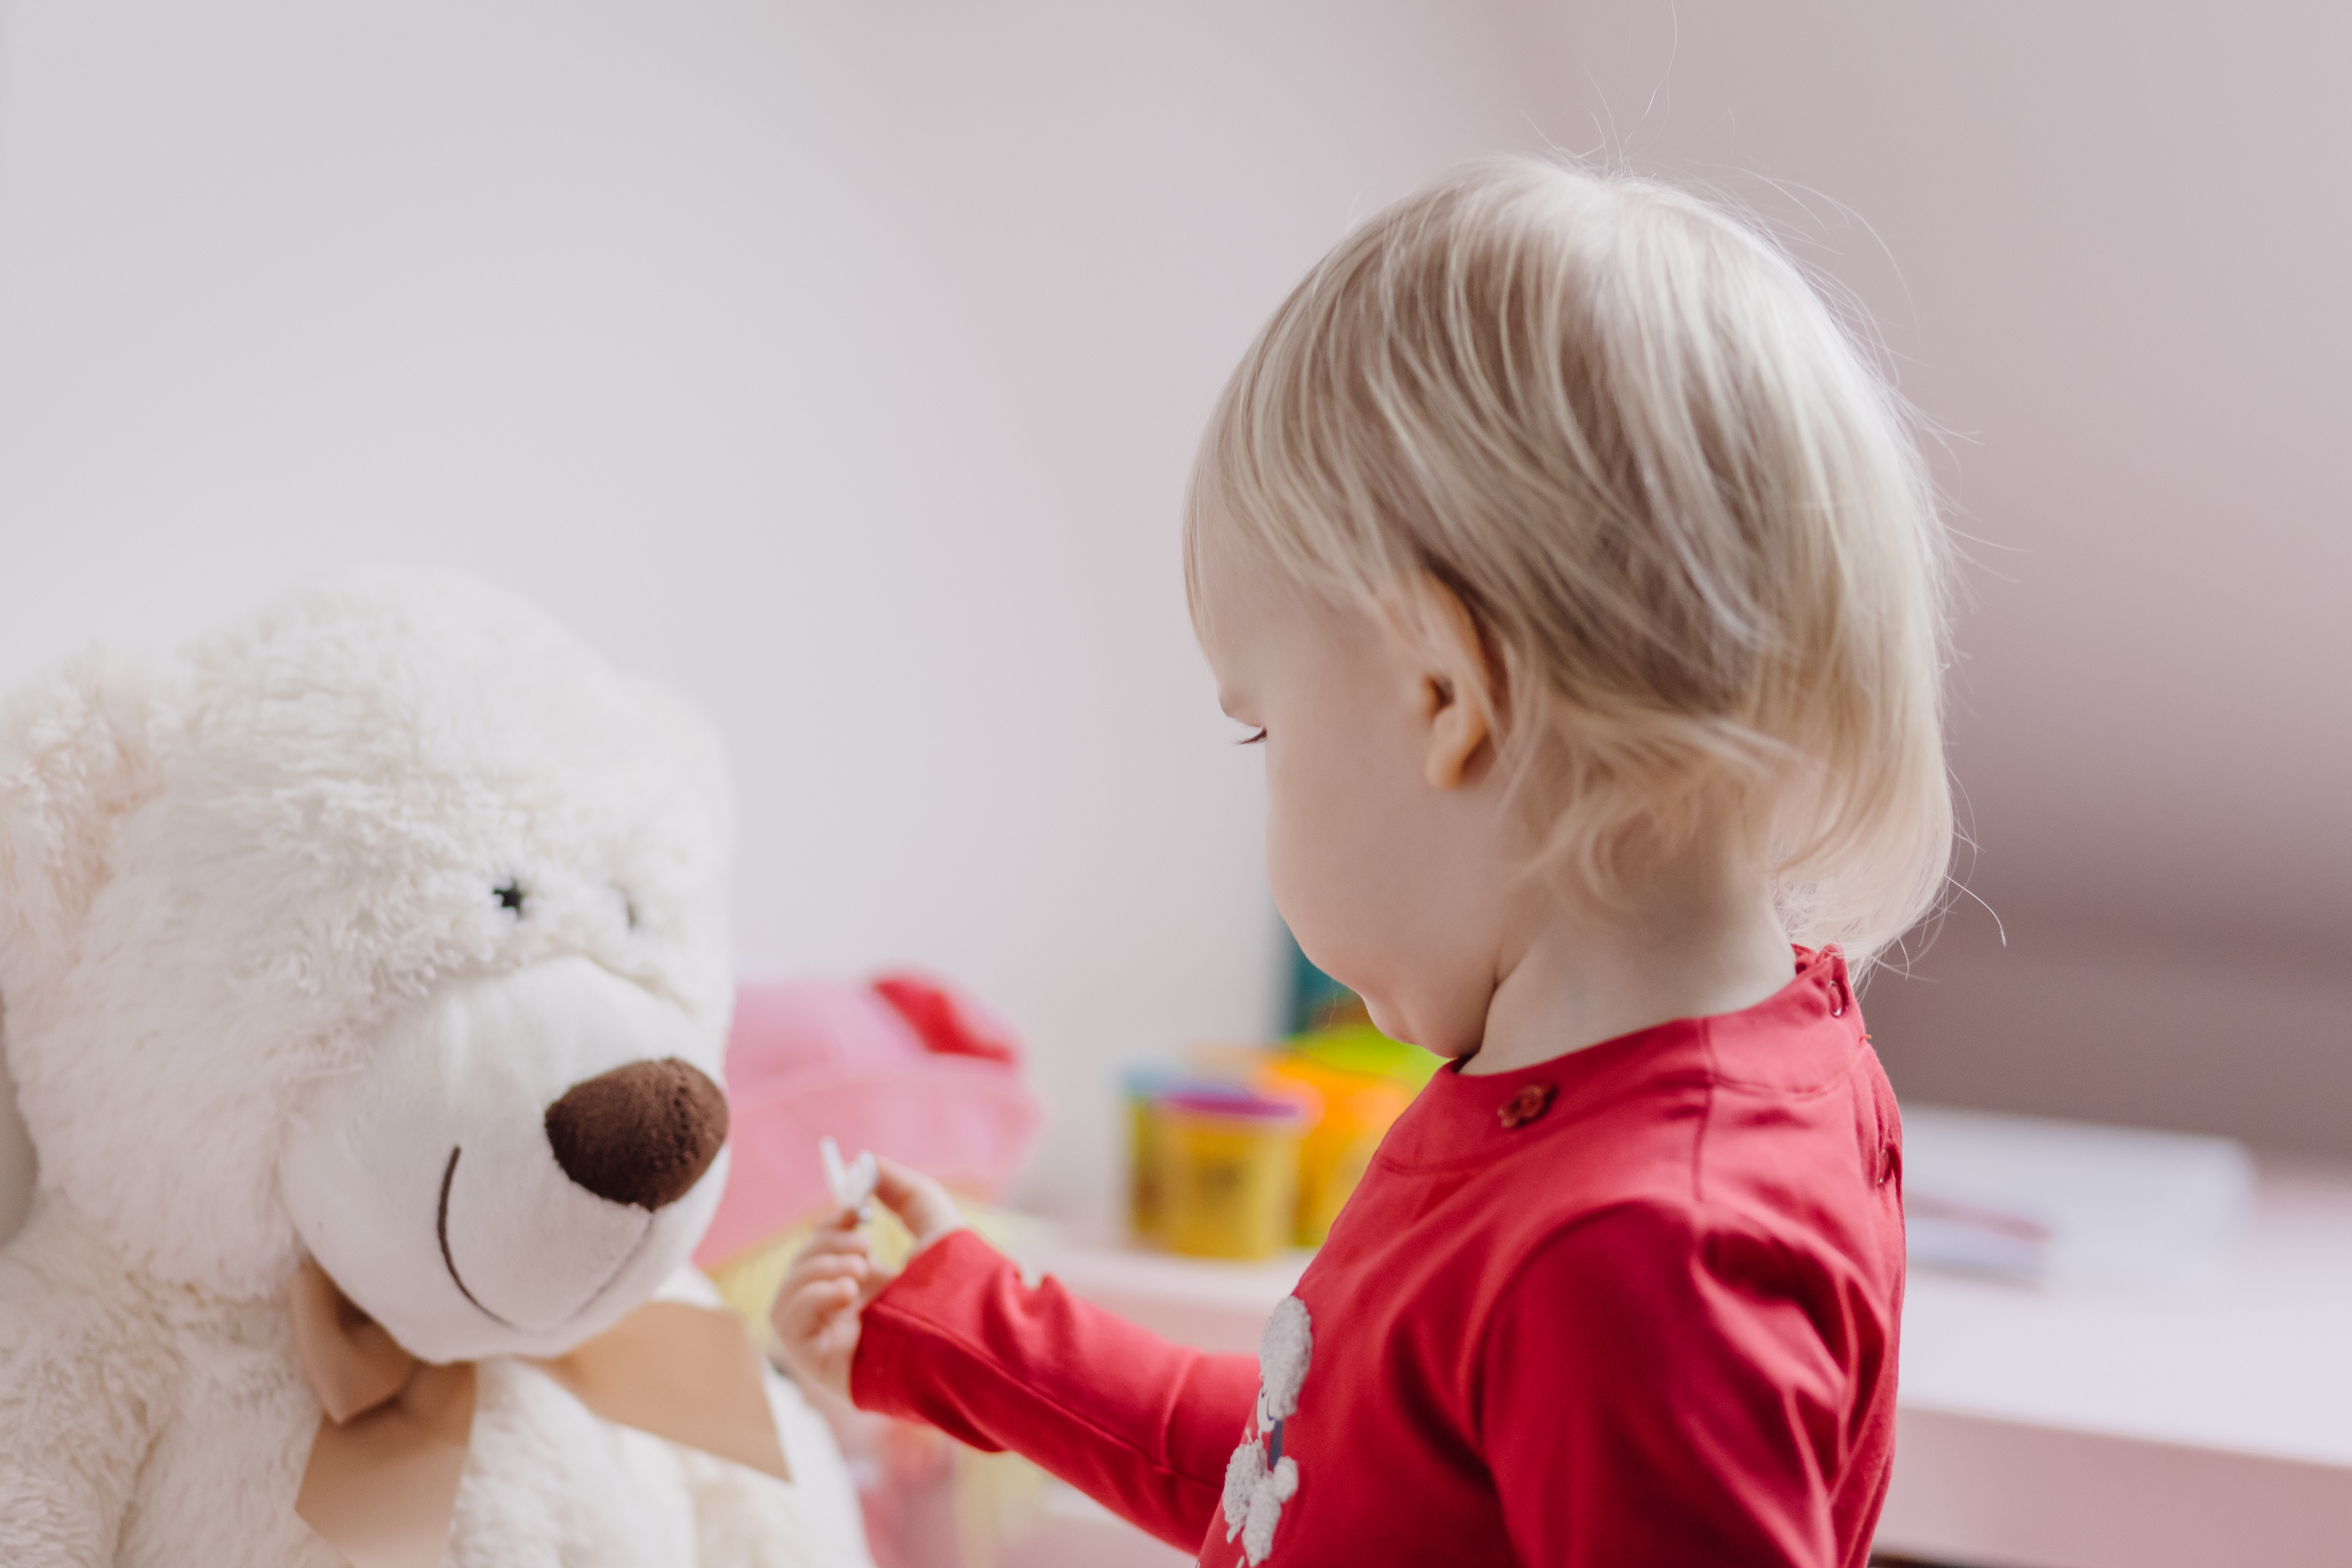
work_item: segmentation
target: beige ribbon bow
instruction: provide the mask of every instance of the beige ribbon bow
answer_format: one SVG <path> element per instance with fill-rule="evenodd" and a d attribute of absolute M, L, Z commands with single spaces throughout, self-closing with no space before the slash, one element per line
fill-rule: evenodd
<path fill-rule="evenodd" d="M 293 1340 L 307 1380 L 325 1412 L 312 1444 L 296 1506 L 297 1513 L 356 1568 L 442 1568 L 475 1406 L 476 1368 L 469 1362 L 437 1366 L 418 1361 L 345 1296 L 315 1263 L 306 1259 L 292 1288 Z M 740 1317 L 729 1311 L 656 1300 L 561 1358 L 531 1362 L 603 1417 L 747 1465 L 782 1479 L 791 1479 L 764 1386 L 761 1361 Z"/>

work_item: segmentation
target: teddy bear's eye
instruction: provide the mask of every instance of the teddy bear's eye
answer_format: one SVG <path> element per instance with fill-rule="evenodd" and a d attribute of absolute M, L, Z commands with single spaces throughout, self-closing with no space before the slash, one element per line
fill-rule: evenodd
<path fill-rule="evenodd" d="M 526 902 L 525 892 L 518 882 L 510 880 L 494 889 L 494 896 L 502 908 L 519 917 L 524 913 Z"/>
<path fill-rule="evenodd" d="M 633 932 L 639 928 L 640 922 L 638 908 L 634 900 L 628 894 L 623 891 L 620 894 L 626 927 Z"/>

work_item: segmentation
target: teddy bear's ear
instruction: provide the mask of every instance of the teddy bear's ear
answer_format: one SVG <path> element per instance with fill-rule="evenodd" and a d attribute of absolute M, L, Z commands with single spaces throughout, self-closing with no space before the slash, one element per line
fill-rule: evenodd
<path fill-rule="evenodd" d="M 157 789 L 156 741 L 163 712 L 161 669 L 96 649 L 52 669 L 0 704 L 0 977 L 68 944 L 106 877 L 113 823 Z"/>

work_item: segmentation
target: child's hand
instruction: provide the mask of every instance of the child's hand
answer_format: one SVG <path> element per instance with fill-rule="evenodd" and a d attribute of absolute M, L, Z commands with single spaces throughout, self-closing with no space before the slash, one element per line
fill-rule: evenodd
<path fill-rule="evenodd" d="M 862 1309 L 895 1275 L 880 1269 L 855 1210 L 844 1209 L 825 1223 L 794 1260 L 778 1292 L 770 1317 L 787 1364 L 803 1383 L 849 1401 L 849 1372 L 858 1341 Z M 897 1216 L 913 1236 L 917 1252 L 964 1224 L 945 1190 L 929 1178 L 888 1160 L 878 1160 L 877 1198 Z"/>

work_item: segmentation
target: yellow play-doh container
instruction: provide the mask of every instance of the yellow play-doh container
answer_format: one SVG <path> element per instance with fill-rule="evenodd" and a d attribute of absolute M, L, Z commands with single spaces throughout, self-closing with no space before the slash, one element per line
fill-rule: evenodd
<path fill-rule="evenodd" d="M 1163 1093 L 1155 1100 L 1160 1239 L 1171 1250 L 1199 1257 L 1255 1260 L 1271 1256 L 1289 1243 L 1296 1224 L 1299 1151 L 1302 1137 L 1318 1112 L 1308 1097 L 1242 1095 L 1180 1092 Z"/>
<path fill-rule="evenodd" d="M 1161 1096 L 1175 1092 L 1239 1100 L 1257 1098 L 1244 1081 L 1212 1078 L 1159 1064 L 1144 1064 L 1130 1068 L 1121 1076 L 1129 1145 L 1129 1224 L 1136 1239 L 1159 1241 L 1163 1228 Z"/>
<path fill-rule="evenodd" d="M 1151 1069 L 1137 1069 L 1128 1072 L 1123 1085 L 1129 1144 L 1129 1222 L 1132 1234 L 1139 1239 L 1153 1240 L 1160 1237 L 1162 1226 L 1160 1115 L 1155 1097 L 1171 1083 L 1173 1075 Z"/>
<path fill-rule="evenodd" d="M 1360 1181 L 1384 1134 L 1413 1099 L 1413 1087 L 1397 1080 L 1332 1067 L 1303 1057 L 1278 1058 L 1265 1070 L 1271 1082 L 1310 1087 L 1321 1098 L 1322 1116 L 1302 1136 L 1293 1237 L 1296 1246 L 1321 1246 L 1339 1211 Z"/>

